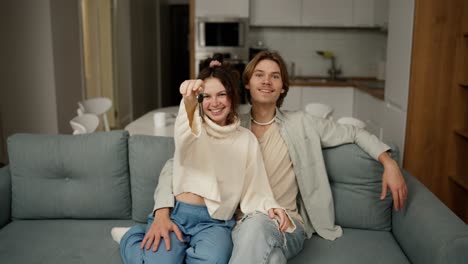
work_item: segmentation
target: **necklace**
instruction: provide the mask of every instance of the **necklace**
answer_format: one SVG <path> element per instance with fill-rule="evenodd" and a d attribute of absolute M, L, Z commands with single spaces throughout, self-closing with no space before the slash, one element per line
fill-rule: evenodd
<path fill-rule="evenodd" d="M 276 117 L 272 117 L 274 118 L 270 120 L 270 121 L 262 123 L 263 122 L 260 122 L 256 121 L 252 116 L 251 119 L 255 124 L 262 126 L 266 126 L 272 124 L 275 120 Z"/>

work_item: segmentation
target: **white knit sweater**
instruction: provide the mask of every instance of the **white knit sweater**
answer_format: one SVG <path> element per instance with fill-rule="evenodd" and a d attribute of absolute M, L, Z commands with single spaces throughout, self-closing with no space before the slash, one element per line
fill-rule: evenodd
<path fill-rule="evenodd" d="M 260 148 L 256 137 L 247 129 L 240 126 L 239 120 L 230 125 L 224 126 L 219 126 L 207 117 L 202 119 L 196 107 L 194 117 L 190 128 L 185 106 L 182 99 L 175 125 L 175 149 L 173 173 L 173 192 L 174 196 L 184 192 L 191 192 L 203 197 L 210 214 L 214 219 L 225 220 L 232 218 L 239 204 L 241 210 L 244 214 L 256 211 L 266 212 L 272 208 L 280 208 L 273 197 L 264 166 Z M 295 226 L 290 228 L 288 232 L 294 230 Z"/>

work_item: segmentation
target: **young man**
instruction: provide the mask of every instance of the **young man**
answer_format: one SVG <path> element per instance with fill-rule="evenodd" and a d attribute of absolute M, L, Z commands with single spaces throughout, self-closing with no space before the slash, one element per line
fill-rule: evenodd
<path fill-rule="evenodd" d="M 242 117 L 242 125 L 250 129 L 256 136 L 260 144 L 266 169 L 274 196 L 277 201 L 295 221 L 296 229 L 294 233 L 282 233 L 270 218 L 262 214 L 252 214 L 244 216 L 234 229 L 232 236 L 234 245 L 230 263 L 284 263 L 302 250 L 304 240 L 316 233 L 325 239 L 334 240 L 342 235 L 342 229 L 334 224 L 334 211 L 332 197 L 322 153 L 322 147 L 329 147 L 347 143 L 355 143 L 370 155 L 381 162 L 384 167 L 383 182 L 381 200 L 386 196 L 387 188 L 391 188 L 395 210 L 402 209 L 407 196 L 407 187 L 397 164 L 386 152 L 390 148 L 365 130 L 350 126 L 340 125 L 332 121 L 313 117 L 302 112 L 284 113 L 279 109 L 289 89 L 289 79 L 285 63 L 279 54 L 265 50 L 253 58 L 244 71 L 243 79 L 247 92 L 248 99 L 252 106 L 250 114 Z M 169 208 L 173 207 L 174 199 L 172 193 L 164 186 L 170 186 L 172 173 L 166 164 L 161 174 L 158 187 L 155 193 L 155 221 L 141 246 L 158 248 L 161 237 L 165 240 L 166 250 L 170 245 L 168 233 L 173 232 L 177 238 L 181 239 L 180 231 L 169 218 Z"/>

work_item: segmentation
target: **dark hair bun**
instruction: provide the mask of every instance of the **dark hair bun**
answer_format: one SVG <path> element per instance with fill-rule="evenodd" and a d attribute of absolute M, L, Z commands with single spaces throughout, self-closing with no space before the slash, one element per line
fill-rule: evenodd
<path fill-rule="evenodd" d="M 222 65 L 223 63 L 224 56 L 220 53 L 216 53 L 211 57 L 209 57 L 204 60 L 201 64 L 201 69 L 207 68 L 210 67 L 210 63 L 213 61 L 219 61 Z"/>
<path fill-rule="evenodd" d="M 224 57 L 223 56 L 221 53 L 215 53 L 212 58 L 211 61 L 215 60 L 218 61 L 219 61 L 222 65 Z"/>

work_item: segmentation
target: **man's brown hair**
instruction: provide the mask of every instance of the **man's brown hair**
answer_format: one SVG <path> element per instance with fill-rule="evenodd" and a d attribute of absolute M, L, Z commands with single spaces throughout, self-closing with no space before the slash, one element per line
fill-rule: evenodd
<path fill-rule="evenodd" d="M 266 60 L 270 60 L 276 62 L 280 68 L 280 72 L 283 85 L 284 92 L 280 94 L 280 96 L 276 103 L 276 106 L 279 107 L 281 106 L 288 92 L 289 88 L 289 76 L 286 65 L 283 59 L 277 52 L 273 51 L 262 51 L 255 56 L 247 65 L 243 73 L 242 80 L 244 85 L 248 85 L 251 78 L 254 72 L 255 68 L 260 61 Z M 246 96 L 249 103 L 251 104 L 251 98 L 250 91 L 246 88 Z"/>

